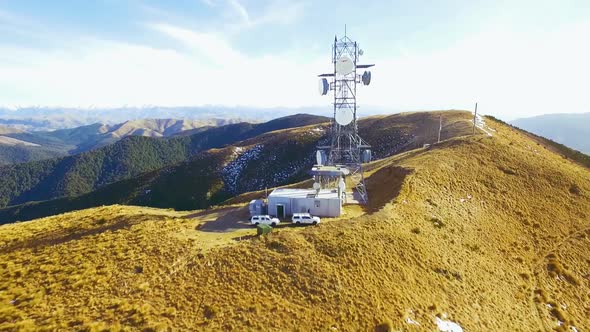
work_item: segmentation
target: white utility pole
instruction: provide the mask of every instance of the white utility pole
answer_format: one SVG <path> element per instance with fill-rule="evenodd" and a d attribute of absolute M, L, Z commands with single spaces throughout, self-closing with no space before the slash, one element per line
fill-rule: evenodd
<path fill-rule="evenodd" d="M 473 120 L 473 136 L 475 133 L 476 124 L 477 110 L 477 101 L 475 105 L 475 110 Z"/>

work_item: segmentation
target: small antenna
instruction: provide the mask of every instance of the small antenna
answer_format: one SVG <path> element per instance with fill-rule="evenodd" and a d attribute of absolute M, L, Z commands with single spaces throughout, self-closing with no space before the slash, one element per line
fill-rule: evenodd
<path fill-rule="evenodd" d="M 438 143 L 440 143 L 441 138 L 442 124 L 442 113 L 440 114 L 439 123 L 438 139 Z"/>

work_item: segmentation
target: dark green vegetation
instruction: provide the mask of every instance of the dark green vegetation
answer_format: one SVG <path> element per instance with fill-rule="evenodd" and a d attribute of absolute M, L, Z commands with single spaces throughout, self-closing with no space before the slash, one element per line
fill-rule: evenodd
<path fill-rule="evenodd" d="M 538 145 L 542 145 L 548 149 L 560 155 L 564 158 L 572 161 L 587 168 L 590 168 L 590 156 L 586 154 L 559 143 L 547 138 L 535 134 L 520 128 L 514 125 L 507 123 L 492 116 L 485 116 L 489 118 L 517 129 L 525 133 L 532 139 L 537 142 Z"/>
<path fill-rule="evenodd" d="M 308 178 L 308 171 L 315 160 L 314 152 L 318 142 L 326 137 L 328 123 L 270 132 L 274 129 L 305 123 L 322 121 L 326 119 L 301 115 L 276 120 L 259 125 L 245 124 L 224 126 L 191 136 L 177 138 L 181 141 L 191 139 L 190 151 L 202 151 L 189 160 L 183 160 L 176 165 L 158 169 L 105 186 L 94 184 L 99 190 L 76 196 L 71 194 L 59 199 L 14 206 L 0 210 L 0 222 L 11 222 L 17 220 L 26 220 L 89 207 L 119 203 L 185 210 L 202 209 L 222 202 L 238 194 L 292 183 Z M 421 146 L 425 143 L 433 143 L 436 138 L 439 116 L 443 114 L 443 139 L 470 134 L 469 112 L 448 112 L 411 113 L 365 118 L 359 122 L 359 132 L 373 147 L 377 159 Z M 135 149 L 131 150 L 122 155 L 126 161 Z M 221 149 L 206 150 L 227 144 L 234 144 Z M 175 140 L 161 140 L 169 144 Z M 26 201 L 39 200 L 26 197 Z M 129 163 L 132 167 L 138 163 Z M 118 174 L 131 174 L 127 172 Z"/>
<path fill-rule="evenodd" d="M 190 136 L 169 138 L 155 138 L 135 136 L 128 137 L 114 144 L 74 156 L 0 167 L 0 207 L 34 201 L 42 201 L 62 197 L 72 197 L 87 193 L 114 182 L 130 178 L 184 161 L 201 151 L 222 146 L 257 136 L 268 131 L 315 123 L 324 122 L 327 118 L 305 115 L 297 115 L 260 124 L 241 123 L 212 128 Z"/>
<path fill-rule="evenodd" d="M 0 145 L 0 165 L 6 165 L 16 163 L 22 163 L 32 161 L 36 161 L 53 158 L 64 156 L 67 154 L 59 149 L 55 149 L 43 147 L 16 145 Z"/>
<path fill-rule="evenodd" d="M 241 141 L 237 147 L 231 146 L 220 149 L 213 149 L 199 153 L 190 159 L 173 166 L 167 167 L 108 185 L 97 190 L 75 197 L 66 197 L 40 202 L 31 202 L 0 210 L 0 224 L 18 220 L 26 220 L 94 206 L 107 205 L 118 203 L 166 208 L 173 208 L 181 210 L 203 209 L 233 197 L 237 193 L 299 181 L 308 177 L 307 172 L 313 162 L 312 157 L 317 141 L 325 133 L 321 131 L 309 132 L 305 126 L 301 133 L 293 133 L 296 129 L 265 134 L 251 140 Z"/>

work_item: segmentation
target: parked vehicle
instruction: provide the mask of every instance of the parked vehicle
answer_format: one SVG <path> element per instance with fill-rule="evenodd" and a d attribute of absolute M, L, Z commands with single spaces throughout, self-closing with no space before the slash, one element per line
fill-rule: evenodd
<path fill-rule="evenodd" d="M 268 215 L 254 215 L 256 216 L 252 216 L 250 222 L 254 225 L 265 224 L 273 226 L 277 226 L 280 222 L 278 218 L 274 218 Z"/>
<path fill-rule="evenodd" d="M 294 213 L 292 217 L 292 222 L 296 224 L 315 224 L 313 225 L 320 223 L 321 219 L 319 217 L 310 215 L 309 213 Z"/>

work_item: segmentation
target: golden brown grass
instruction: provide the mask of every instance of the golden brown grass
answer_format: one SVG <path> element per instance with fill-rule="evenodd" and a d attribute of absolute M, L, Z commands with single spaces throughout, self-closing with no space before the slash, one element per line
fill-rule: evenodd
<path fill-rule="evenodd" d="M 243 218 L 238 206 L 188 213 L 120 206 L 98 208 L 19 224 L 0 226 L 0 260 L 2 275 L 0 292 L 0 329 L 123 330 L 127 329 L 236 330 L 399 330 L 410 331 L 435 330 L 434 317 L 447 316 L 468 331 L 527 331 L 577 328 L 581 332 L 590 328 L 590 172 L 558 156 L 505 125 L 489 123 L 498 132 L 493 138 L 481 135 L 450 139 L 427 149 L 419 149 L 372 164 L 367 182 L 372 201 L 365 214 L 352 208 L 348 219 L 330 220 L 316 227 L 282 228 L 265 237 L 248 239 L 256 231 L 245 227 L 225 232 L 206 232 L 206 223 L 224 222 L 227 217 Z"/>

